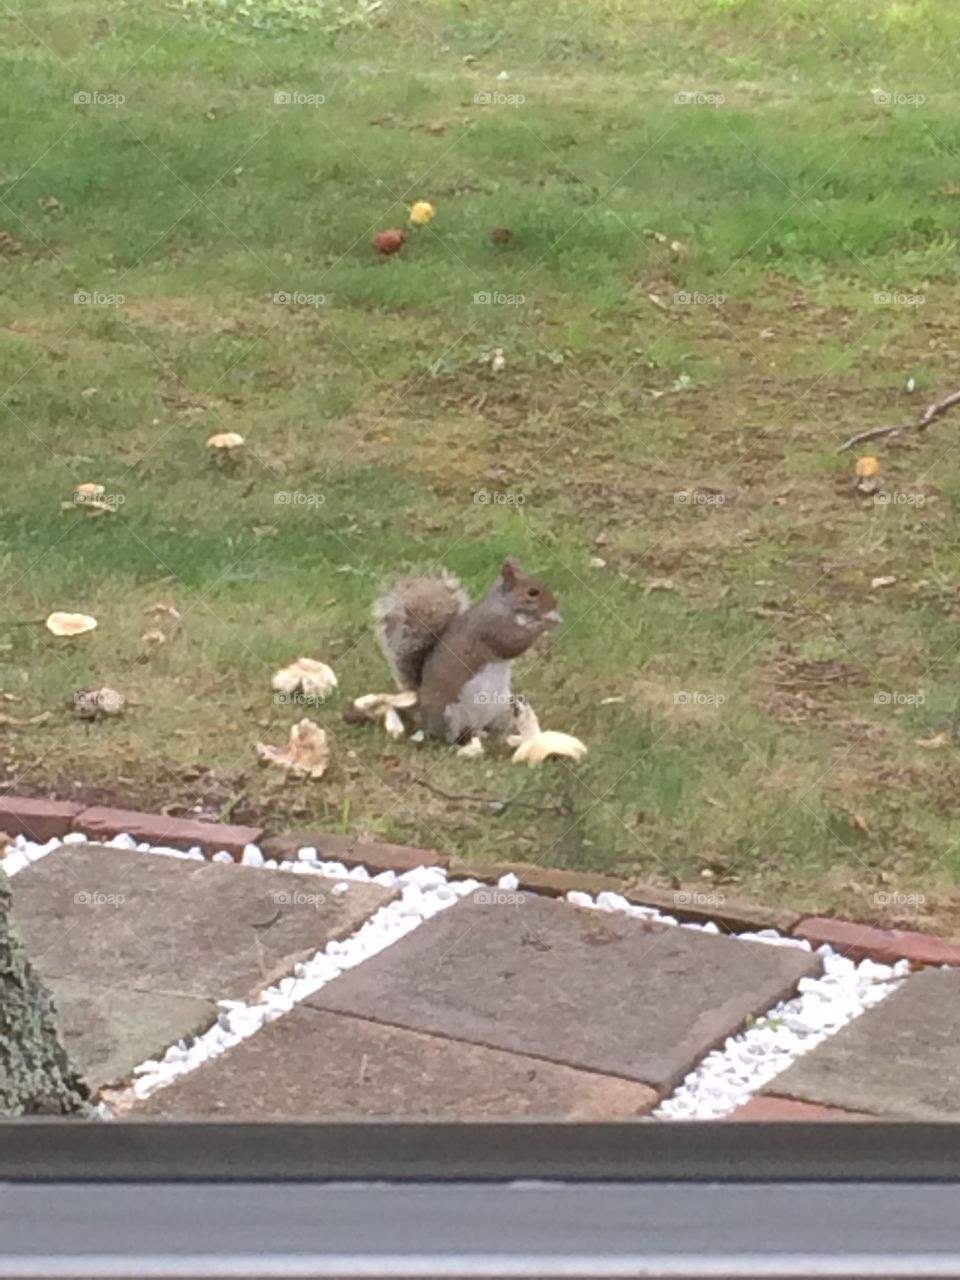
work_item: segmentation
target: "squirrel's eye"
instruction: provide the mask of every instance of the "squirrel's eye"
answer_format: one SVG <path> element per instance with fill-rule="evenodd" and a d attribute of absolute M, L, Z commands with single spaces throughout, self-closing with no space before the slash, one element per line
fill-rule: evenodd
<path fill-rule="evenodd" d="M 533 587 L 527 588 L 527 596 L 532 599 L 538 597 L 540 593 L 539 588 Z"/>

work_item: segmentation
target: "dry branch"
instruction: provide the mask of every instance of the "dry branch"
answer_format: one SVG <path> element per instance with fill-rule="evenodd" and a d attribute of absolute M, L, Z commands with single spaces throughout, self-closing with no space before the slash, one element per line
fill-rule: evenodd
<path fill-rule="evenodd" d="M 930 404 L 920 418 L 914 421 L 890 427 L 873 428 L 852 436 L 840 446 L 838 451 L 842 452 L 858 444 L 880 438 L 893 438 L 909 430 L 923 431 L 934 421 L 960 402 L 960 391 L 955 391 L 942 399 Z"/>

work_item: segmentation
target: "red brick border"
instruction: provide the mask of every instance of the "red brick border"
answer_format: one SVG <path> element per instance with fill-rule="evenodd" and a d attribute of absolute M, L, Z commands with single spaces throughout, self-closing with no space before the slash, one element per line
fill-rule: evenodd
<path fill-rule="evenodd" d="M 906 959 L 916 964 L 960 966 L 960 942 L 950 942 L 936 936 L 916 932 L 882 929 L 854 922 L 821 917 L 804 917 L 793 929 L 794 936 L 808 940 L 814 947 L 826 944 L 854 960 L 870 959 L 878 962 L 891 964 L 900 959 Z"/>
<path fill-rule="evenodd" d="M 756 1095 L 723 1119 L 734 1122 L 833 1122 L 872 1121 L 876 1118 L 867 1114 L 773 1095 Z"/>
<path fill-rule="evenodd" d="M 915 964 L 960 966 L 960 943 L 917 932 L 882 929 L 860 923 L 767 908 L 726 898 L 713 907 L 690 891 L 671 891 L 594 873 L 557 870 L 520 863 L 475 864 L 455 861 L 437 851 L 362 840 L 345 835 L 307 831 L 266 837 L 261 828 L 219 823 L 10 795 L 0 795 L 0 831 L 12 836 L 23 835 L 41 844 L 75 830 L 100 841 L 125 832 L 139 841 L 185 849 L 199 846 L 208 856 L 225 849 L 239 862 L 246 844 L 259 844 L 268 858 L 295 860 L 300 847 L 314 846 L 321 856 L 352 866 L 364 865 L 374 873 L 386 870 L 403 872 L 424 864 L 448 868 L 451 878 L 493 880 L 512 872 L 523 889 L 559 898 L 576 889 L 594 896 L 608 890 L 622 895 L 635 904 L 651 906 L 686 922 L 714 922 L 734 933 L 769 928 L 809 941 L 814 948 L 826 944 L 855 960 L 869 959 L 888 964 L 904 958 Z"/>
<path fill-rule="evenodd" d="M 261 828 L 205 822 L 175 817 L 100 807 L 84 808 L 73 820 L 73 829 L 82 832 L 94 840 L 107 840 L 119 834 L 128 834 L 139 842 L 147 842 L 179 849 L 187 849 L 198 846 L 211 855 L 221 850 L 228 851 L 238 862 L 247 843 L 259 843 L 263 833 Z"/>
<path fill-rule="evenodd" d="M 457 879 L 472 878 L 492 880 L 509 873 L 516 875 L 521 889 L 557 897 L 565 896 L 569 891 L 580 891 L 594 896 L 604 891 L 618 893 L 637 905 L 647 905 L 685 922 L 702 923 L 713 922 L 731 932 L 745 932 L 770 927 L 788 935 L 800 917 L 798 913 L 765 908 L 726 897 L 716 905 L 709 905 L 710 892 L 672 891 L 594 873 L 559 870 L 520 863 L 475 864 L 471 863 L 455 863 L 450 869 L 450 876 Z"/>
<path fill-rule="evenodd" d="M 82 804 L 29 798 L 13 795 L 2 795 L 0 799 L 0 830 L 11 836 L 23 835 L 37 843 L 43 844 L 55 837 L 61 837 L 72 831 L 75 818 L 84 808 Z"/>

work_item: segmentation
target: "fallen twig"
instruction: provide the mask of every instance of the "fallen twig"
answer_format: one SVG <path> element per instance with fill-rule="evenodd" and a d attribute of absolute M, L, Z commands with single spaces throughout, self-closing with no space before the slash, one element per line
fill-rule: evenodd
<path fill-rule="evenodd" d="M 509 807 L 519 807 L 529 809 L 539 813 L 552 813 L 563 815 L 569 811 L 562 805 L 542 806 L 512 798 L 502 800 L 489 796 L 473 794 L 455 794 L 446 792 L 421 778 L 411 779 L 416 785 L 420 785 L 437 796 L 453 802 L 480 804 L 499 814 Z"/>
<path fill-rule="evenodd" d="M 960 391 L 955 391 L 942 399 L 929 405 L 921 417 L 917 420 L 890 427 L 873 428 L 853 436 L 840 446 L 838 451 L 842 452 L 857 444 L 884 437 L 894 437 L 910 430 L 923 431 L 934 421 L 960 402 Z"/>

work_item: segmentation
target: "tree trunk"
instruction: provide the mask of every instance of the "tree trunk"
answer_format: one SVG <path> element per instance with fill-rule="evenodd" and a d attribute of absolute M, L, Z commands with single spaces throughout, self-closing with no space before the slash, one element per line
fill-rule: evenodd
<path fill-rule="evenodd" d="M 0 869 L 0 1116 L 69 1114 L 84 1110 L 88 1091 L 72 1068 L 58 1036 L 52 997 L 41 984 L 28 960 L 12 919 L 10 888 L 6 877 Z"/>

